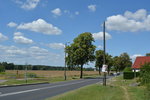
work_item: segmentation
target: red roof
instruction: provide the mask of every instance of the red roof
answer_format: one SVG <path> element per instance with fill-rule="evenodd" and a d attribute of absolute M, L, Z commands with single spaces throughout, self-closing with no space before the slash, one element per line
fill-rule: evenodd
<path fill-rule="evenodd" d="M 136 69 L 141 68 L 141 65 L 144 65 L 146 63 L 150 62 L 150 56 L 139 56 L 141 57 L 136 57 L 136 59 L 132 67 L 133 68 L 138 68 Z"/>

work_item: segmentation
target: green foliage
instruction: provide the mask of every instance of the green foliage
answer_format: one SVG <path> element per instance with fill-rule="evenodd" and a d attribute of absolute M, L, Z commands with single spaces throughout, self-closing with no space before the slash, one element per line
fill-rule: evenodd
<path fill-rule="evenodd" d="M 132 79 L 136 76 L 137 77 L 141 74 L 138 72 L 134 72 L 136 73 L 132 72 L 128 71 L 129 72 L 123 72 L 123 78 L 126 79 Z"/>
<path fill-rule="evenodd" d="M 123 78 L 126 79 L 133 79 L 134 77 L 134 72 L 123 72 Z"/>
<path fill-rule="evenodd" d="M 140 79 L 142 84 L 146 84 L 150 83 L 150 63 L 147 63 L 143 65 L 140 72 Z"/>
<path fill-rule="evenodd" d="M 0 72 L 5 72 L 5 67 L 2 65 L 0 65 Z"/>
<path fill-rule="evenodd" d="M 69 47 L 68 45 L 65 49 L 65 52 L 69 55 L 65 58 L 66 60 L 66 64 L 69 66 L 74 66 L 72 67 L 80 66 L 81 68 L 81 76 L 80 76 L 82 79 L 82 72 L 84 63 L 85 64 L 89 64 L 87 63 L 95 60 L 94 51 L 95 53 L 95 49 L 96 47 L 91 43 L 94 42 L 94 38 L 93 38 L 91 33 L 87 32 L 84 33 L 80 34 L 77 38 L 75 38 L 73 42 Z"/>
<path fill-rule="evenodd" d="M 96 60 L 95 67 L 99 68 L 99 73 L 100 71 L 100 70 L 102 67 L 104 59 L 104 51 L 102 50 L 97 50 L 96 53 Z M 107 53 L 105 54 L 106 58 L 106 63 L 108 66 L 108 70 L 111 68 L 109 67 L 113 65 L 113 61 L 112 56 Z"/>
<path fill-rule="evenodd" d="M 115 56 L 113 59 L 113 65 L 116 72 L 118 72 L 120 67 L 120 61 L 121 63 L 120 58 L 119 56 Z"/>
<path fill-rule="evenodd" d="M 124 72 L 132 72 L 132 68 L 130 67 L 126 67 L 124 70 Z"/>
<path fill-rule="evenodd" d="M 115 66 L 116 71 L 121 71 L 125 69 L 123 68 L 130 67 L 131 67 L 132 63 L 130 58 L 128 54 L 127 53 L 123 53 L 119 56 L 115 56 L 113 60 L 114 68 Z"/>
<path fill-rule="evenodd" d="M 146 53 L 146 56 L 150 56 L 150 53 Z"/>

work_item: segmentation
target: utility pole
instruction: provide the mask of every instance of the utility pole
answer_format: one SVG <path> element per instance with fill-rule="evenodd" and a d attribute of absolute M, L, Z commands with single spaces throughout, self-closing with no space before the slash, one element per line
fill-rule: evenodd
<path fill-rule="evenodd" d="M 66 51 L 67 43 L 68 43 L 70 42 L 66 42 L 65 45 L 65 50 L 64 48 L 65 54 L 65 62 L 64 75 L 64 80 L 68 79 L 67 78 L 66 71 Z"/>
<path fill-rule="evenodd" d="M 27 85 L 27 62 L 25 65 L 25 79 Z"/>
<path fill-rule="evenodd" d="M 105 31 L 105 22 L 104 20 L 103 27 L 103 44 L 104 42 L 103 47 L 104 51 L 103 58 L 103 67 L 106 63 L 106 55 L 105 54 L 106 50 L 105 47 L 106 49 L 106 44 Z M 104 72 L 103 83 L 104 86 L 106 86 L 106 72 Z"/>

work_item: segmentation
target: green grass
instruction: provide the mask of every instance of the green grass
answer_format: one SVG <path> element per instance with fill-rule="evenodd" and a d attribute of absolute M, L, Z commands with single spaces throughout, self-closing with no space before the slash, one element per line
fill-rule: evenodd
<path fill-rule="evenodd" d="M 118 95 L 123 95 L 122 89 L 117 87 L 108 86 L 104 87 L 98 84 L 96 84 L 94 85 L 88 86 L 74 91 L 58 96 L 55 97 L 51 99 L 46 99 L 49 100 L 123 100 L 123 97 L 121 96 L 115 96 Z M 116 92 L 111 92 L 114 91 Z"/>
<path fill-rule="evenodd" d="M 102 84 L 96 84 L 84 87 L 67 93 L 51 98 L 45 99 L 48 100 L 146 100 L 145 95 L 145 87 L 141 86 L 131 86 L 131 84 L 136 83 L 136 79 L 132 80 L 123 80 L 122 76 L 118 76 L 120 77 L 116 77 L 108 81 L 107 80 L 107 85 L 106 87 L 101 85 Z"/>
<path fill-rule="evenodd" d="M 4 79 L 8 81 L 1 83 L 0 82 L 0 86 L 3 85 L 11 85 L 22 84 L 26 84 L 26 81 L 22 79 L 24 78 L 20 78 L 23 80 L 17 80 L 15 74 L 4 73 L 0 73 L 0 79 Z M 27 83 L 29 84 L 34 83 L 39 83 L 46 82 L 53 83 L 58 82 L 65 81 L 64 78 L 65 77 L 47 77 L 49 78 L 41 77 L 36 77 L 38 78 L 28 79 Z M 80 79 L 79 76 L 67 76 L 67 81 L 70 80 Z M 84 76 L 84 78 L 98 77 L 97 76 L 99 75 L 88 75 Z"/>
<path fill-rule="evenodd" d="M 21 80 L 11 79 L 5 82 L 1 83 L 0 82 L 0 86 L 7 85 L 13 85 L 26 84 L 26 81 L 25 80 Z M 45 82 L 49 82 L 45 80 L 41 80 L 35 79 L 37 80 L 27 80 L 27 84 L 38 83 Z"/>

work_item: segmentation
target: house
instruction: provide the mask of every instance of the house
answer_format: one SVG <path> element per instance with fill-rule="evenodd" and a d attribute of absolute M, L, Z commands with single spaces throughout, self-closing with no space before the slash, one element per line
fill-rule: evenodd
<path fill-rule="evenodd" d="M 150 56 L 138 56 L 140 57 L 136 57 L 136 59 L 132 67 L 134 71 L 135 70 L 136 72 L 140 71 L 140 69 L 142 66 L 143 65 L 146 63 L 150 63 Z"/>

